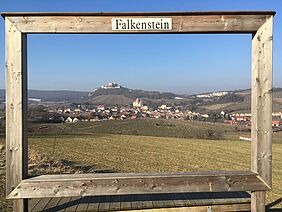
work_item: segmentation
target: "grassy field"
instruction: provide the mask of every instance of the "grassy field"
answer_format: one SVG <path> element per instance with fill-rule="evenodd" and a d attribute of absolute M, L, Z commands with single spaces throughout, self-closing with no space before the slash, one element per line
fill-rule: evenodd
<path fill-rule="evenodd" d="M 99 172 L 103 170 L 111 172 L 167 172 L 219 170 L 249 170 L 250 166 L 250 143 L 235 141 L 225 141 L 227 140 L 214 141 L 195 139 L 172 138 L 144 136 L 120 135 L 105 134 L 103 135 L 97 135 L 59 138 L 61 137 L 30 138 L 31 148 L 37 151 L 59 159 L 63 158 L 70 161 L 73 161 L 93 166 Z M 273 144 L 273 190 L 268 193 L 268 203 L 272 202 L 282 197 L 282 154 L 282 144 Z"/>
<path fill-rule="evenodd" d="M 142 120 L 139 119 L 135 120 L 123 120 L 95 122 L 83 122 L 64 124 L 39 124 L 31 125 L 29 131 L 30 137 L 37 136 L 41 136 L 42 137 L 52 135 L 59 135 L 61 136 L 76 135 L 111 134 L 132 135 L 136 135 L 160 137 L 170 137 L 177 138 L 198 139 L 221 140 L 227 140 L 238 141 L 240 135 L 250 136 L 250 132 L 243 127 L 239 127 L 241 131 L 230 125 L 219 123 L 214 123 L 195 121 L 166 120 L 160 119 L 150 119 Z M 273 134 L 273 143 L 282 143 L 282 131 Z"/>
<path fill-rule="evenodd" d="M 88 122 L 72 124 L 44 125 L 34 125 L 30 130 L 29 142 L 31 150 L 36 152 L 53 160 L 63 160 L 68 162 L 90 166 L 94 172 L 169 172 L 223 170 L 250 170 L 250 152 L 251 142 L 246 142 L 238 141 L 239 133 L 233 127 L 222 124 L 218 124 L 198 122 L 171 121 L 157 120 L 129 120 L 127 121 L 120 121 L 92 123 Z M 267 194 L 268 203 L 274 202 L 282 197 L 282 134 L 277 132 L 274 136 L 275 143 L 273 145 L 273 190 Z M 216 140 L 207 139 L 210 135 L 220 138 Z M 52 171 L 50 166 L 50 171 L 46 170 L 44 172 L 51 173 Z M 282 208 L 282 204 L 276 206 Z M 0 142 L 4 142 L 2 138 Z"/>
<path fill-rule="evenodd" d="M 72 137 L 56 137 L 32 138 L 30 140 L 31 147 L 41 153 L 44 153 L 56 158 L 62 157 L 70 161 L 76 161 L 86 164 L 90 164 L 98 169 L 112 170 L 114 172 L 167 172 L 216 170 L 227 170 L 231 167 L 235 170 L 248 170 L 250 162 L 250 143 L 246 143 L 229 141 L 214 141 L 195 139 L 189 139 L 143 136 L 121 135 L 105 134 L 101 135 L 97 135 Z"/>
<path fill-rule="evenodd" d="M 104 134 L 138 135 L 160 137 L 188 138 L 207 139 L 211 139 L 216 140 L 220 139 L 231 140 L 238 140 L 239 132 L 236 131 L 234 127 L 225 124 L 217 123 L 212 123 L 196 121 L 165 120 L 163 119 L 146 119 L 144 120 L 138 119 L 134 120 L 119 120 L 113 121 L 91 122 L 82 122 L 66 124 L 53 124 L 31 125 L 29 130 L 31 136 L 44 135 L 67 135 L 76 134 L 87 135 L 95 133 Z"/>

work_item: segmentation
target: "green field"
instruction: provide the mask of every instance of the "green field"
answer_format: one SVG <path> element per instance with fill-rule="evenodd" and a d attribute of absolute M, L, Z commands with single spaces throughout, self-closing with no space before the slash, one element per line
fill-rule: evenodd
<path fill-rule="evenodd" d="M 69 172 L 64 170 L 52 168 L 54 161 L 64 160 L 71 164 L 91 167 L 91 171 L 98 172 L 169 172 L 221 170 L 250 170 L 250 142 L 243 142 L 238 140 L 238 136 L 242 132 L 237 132 L 234 127 L 222 124 L 180 121 L 154 120 L 130 120 L 126 121 L 110 121 L 94 123 L 89 122 L 72 124 L 42 125 L 37 125 L 31 126 L 29 140 L 31 152 L 30 157 L 33 162 L 39 159 L 34 157 L 34 153 L 41 155 L 40 159 L 47 165 L 33 173 L 39 174 L 50 173 L 58 173 Z M 275 142 L 273 145 L 273 190 L 267 194 L 268 203 L 274 202 L 282 197 L 282 137 L 280 133 L 274 135 Z M 52 161 L 48 167 L 48 160 Z M 282 208 L 281 204 L 276 206 Z M 214 138 L 214 141 L 207 138 Z"/>

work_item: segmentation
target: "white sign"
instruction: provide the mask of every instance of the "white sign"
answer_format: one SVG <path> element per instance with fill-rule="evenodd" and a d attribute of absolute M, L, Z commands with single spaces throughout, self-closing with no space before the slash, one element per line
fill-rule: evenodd
<path fill-rule="evenodd" d="M 113 18 L 112 21 L 112 30 L 134 30 L 138 31 L 143 30 L 172 30 L 172 18 Z"/>

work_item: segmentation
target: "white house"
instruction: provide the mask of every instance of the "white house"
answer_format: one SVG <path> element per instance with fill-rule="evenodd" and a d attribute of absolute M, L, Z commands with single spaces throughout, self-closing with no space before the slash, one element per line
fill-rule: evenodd
<path fill-rule="evenodd" d="M 65 123 L 72 123 L 73 121 L 71 117 L 68 117 L 65 121 Z"/>
<path fill-rule="evenodd" d="M 75 123 L 81 121 L 77 118 L 74 118 L 72 122 Z"/>
<path fill-rule="evenodd" d="M 133 107 L 139 108 L 143 106 L 143 103 L 141 99 L 137 98 L 135 99 L 137 100 L 133 101 Z"/>
<path fill-rule="evenodd" d="M 105 106 L 103 105 L 98 105 L 96 106 L 97 110 L 103 110 L 101 111 L 105 110 Z"/>

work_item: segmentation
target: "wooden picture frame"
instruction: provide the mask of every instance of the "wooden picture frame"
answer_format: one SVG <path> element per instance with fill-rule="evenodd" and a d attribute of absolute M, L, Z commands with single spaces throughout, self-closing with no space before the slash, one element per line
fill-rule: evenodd
<path fill-rule="evenodd" d="M 237 12 L 177 12 L 155 13 L 25 13 L 1 13 L 5 19 L 6 37 L 6 146 L 7 150 L 6 161 L 7 166 L 6 183 L 7 198 L 14 200 L 13 211 L 24 211 L 28 208 L 26 198 L 60 197 L 123 194 L 132 194 L 180 192 L 251 191 L 251 205 L 252 211 L 263 211 L 265 207 L 265 192 L 271 188 L 272 182 L 272 62 L 273 17 L 276 13 L 272 11 L 239 11 Z M 186 173 L 154 173 L 134 174 L 130 173 L 106 174 L 44 175 L 36 177 L 28 177 L 28 161 L 27 116 L 28 105 L 27 88 L 27 35 L 35 33 L 53 34 L 60 33 L 87 33 L 96 34 L 101 33 L 110 34 L 129 33 L 133 34 L 140 33 L 152 34 L 157 33 L 167 34 L 172 33 L 201 33 L 205 34 L 218 33 L 222 34 L 229 33 L 245 33 L 252 34 L 252 85 L 251 98 L 252 124 L 251 131 L 252 143 L 251 148 L 252 154 L 251 171 L 233 171 Z M 111 20 L 114 18 L 171 18 L 173 26 L 171 30 L 126 30 L 120 31 L 112 29 Z"/>

